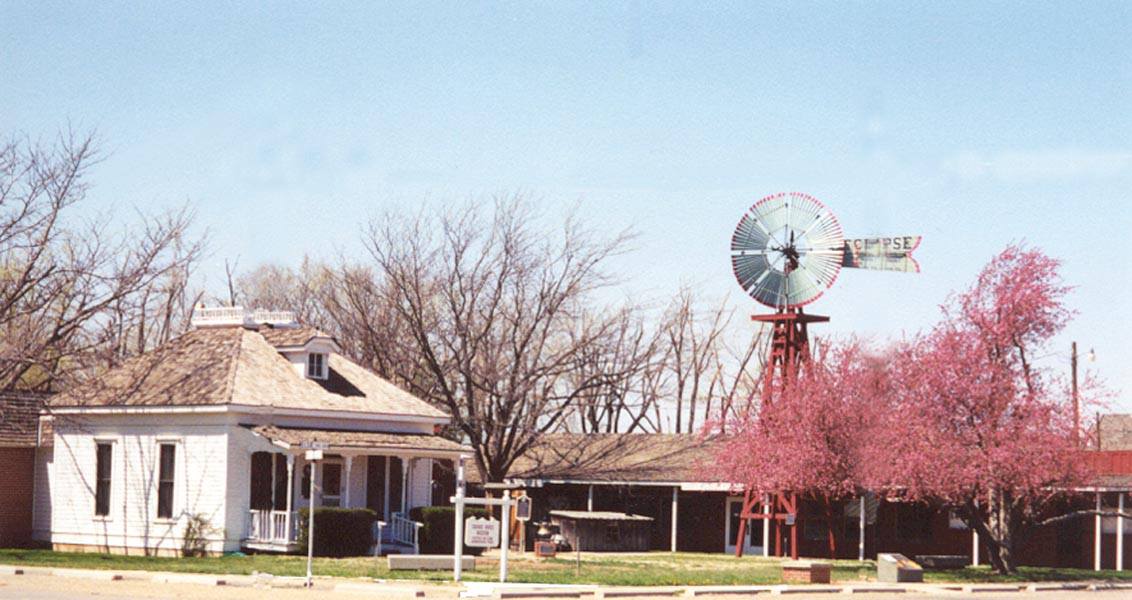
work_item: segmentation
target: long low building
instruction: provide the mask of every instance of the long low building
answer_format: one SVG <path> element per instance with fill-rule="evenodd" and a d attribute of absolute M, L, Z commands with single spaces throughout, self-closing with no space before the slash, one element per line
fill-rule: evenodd
<path fill-rule="evenodd" d="M 550 510 L 610 511 L 653 518 L 648 547 L 653 550 L 735 553 L 738 542 L 749 556 L 775 553 L 773 534 L 758 519 L 750 522 L 743 540 L 737 540 L 743 496 L 741 487 L 719 479 L 713 466 L 718 438 L 684 434 L 584 434 L 558 433 L 545 436 L 540 443 L 515 462 L 505 485 L 532 498 L 532 518 L 525 538 L 530 545 L 539 522 L 549 521 Z M 872 495 L 835 502 L 830 509 L 816 502 L 802 502 L 797 519 L 799 554 L 822 558 L 830 555 L 830 530 L 835 536 L 837 558 L 857 558 L 861 553 L 861 512 L 864 508 L 863 556 L 872 557 L 881 552 L 898 552 L 908 556 L 931 555 L 965 556 L 968 562 L 979 563 L 976 539 L 964 522 L 945 508 L 921 503 L 881 500 Z M 1025 564 L 1085 568 L 1100 568 L 1116 568 L 1118 519 L 1085 517 L 1066 521 L 1039 530 L 1019 553 Z M 1098 500 L 1104 508 L 1118 508 L 1121 497 L 1132 490 L 1132 450 L 1082 451 L 1097 473 L 1096 481 L 1077 491 L 1076 506 L 1091 509 Z M 1121 550 L 1123 567 L 1132 569 L 1132 560 Z M 473 483 L 481 482 L 473 468 L 470 477 Z M 1127 523 L 1125 539 L 1132 534 L 1132 523 Z"/>

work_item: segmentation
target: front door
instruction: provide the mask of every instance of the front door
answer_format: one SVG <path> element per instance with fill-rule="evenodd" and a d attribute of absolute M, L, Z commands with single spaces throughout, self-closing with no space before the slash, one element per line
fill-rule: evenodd
<path fill-rule="evenodd" d="M 725 552 L 731 554 L 735 552 L 743 501 L 743 497 L 729 497 L 726 502 L 725 541 Z M 763 539 L 762 535 L 766 520 L 760 519 L 752 519 L 748 521 L 746 534 L 743 541 L 743 555 L 761 555 L 763 551 Z"/>

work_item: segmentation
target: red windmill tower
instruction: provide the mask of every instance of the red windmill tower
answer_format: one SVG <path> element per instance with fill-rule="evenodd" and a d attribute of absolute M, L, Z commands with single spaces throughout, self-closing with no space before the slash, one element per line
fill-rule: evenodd
<path fill-rule="evenodd" d="M 772 335 L 762 386 L 762 407 L 775 401 L 776 391 L 790 384 L 809 355 L 808 324 L 829 321 L 829 317 L 805 313 L 803 307 L 819 298 L 835 281 L 842 267 L 918 272 L 920 268 L 910 254 L 919 245 L 920 236 L 912 236 L 846 240 L 835 216 L 824 204 L 809 195 L 793 192 L 772 195 L 759 200 L 741 219 L 732 237 L 731 260 L 737 281 L 755 300 L 774 309 L 775 313 L 752 315 L 753 320 L 770 324 Z M 799 505 L 796 491 L 790 490 L 763 495 L 748 485 L 739 518 L 736 554 L 742 556 L 748 520 L 759 519 L 774 532 L 775 555 L 781 556 L 784 533 L 789 535 L 791 557 L 798 557 L 796 521 Z"/>

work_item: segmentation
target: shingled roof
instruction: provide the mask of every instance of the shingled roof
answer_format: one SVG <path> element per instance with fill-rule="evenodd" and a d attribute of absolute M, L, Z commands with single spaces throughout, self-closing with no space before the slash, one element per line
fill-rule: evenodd
<path fill-rule="evenodd" d="M 639 433 L 604 434 L 553 433 L 543 436 L 537 445 L 514 462 L 507 479 L 576 482 L 636 482 L 640 483 L 689 482 L 717 483 L 721 481 L 710 466 L 714 463 L 714 452 L 718 439 L 691 434 L 661 434 Z"/>
<path fill-rule="evenodd" d="M 19 391 L 0 392 L 0 447 L 35 447 L 37 440 L 39 414 L 48 395 L 43 393 Z"/>
<path fill-rule="evenodd" d="M 324 443 L 333 451 L 343 449 L 355 449 L 398 451 L 430 451 L 454 454 L 470 454 L 471 449 L 438 435 L 407 433 L 399 433 L 280 427 L 272 425 L 250 426 L 252 432 L 274 442 L 279 442 L 292 447 L 301 447 L 304 443 L 317 442 Z"/>
<path fill-rule="evenodd" d="M 298 373 L 269 340 L 269 336 L 282 346 L 313 331 L 309 328 L 286 330 L 265 328 L 258 330 L 241 327 L 197 328 L 150 352 L 129 360 L 92 381 L 56 396 L 49 403 L 51 407 L 244 405 L 285 409 L 327 410 L 365 413 L 444 418 L 446 414 L 366 369 L 337 354 L 328 357 L 329 374 L 326 380 L 309 379 Z M 290 331 L 286 336 L 276 335 L 282 331 Z"/>

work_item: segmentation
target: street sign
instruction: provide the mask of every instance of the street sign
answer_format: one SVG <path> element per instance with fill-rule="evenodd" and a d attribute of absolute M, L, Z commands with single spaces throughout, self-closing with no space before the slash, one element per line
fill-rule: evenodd
<path fill-rule="evenodd" d="M 308 461 L 312 461 L 323 460 L 324 457 L 323 450 L 319 449 L 314 450 L 307 450 L 305 453 L 305 459 Z"/>
<path fill-rule="evenodd" d="M 306 449 L 321 450 L 325 450 L 329 449 L 329 445 L 327 442 L 313 441 L 302 441 L 299 448 Z"/>
<path fill-rule="evenodd" d="M 470 518 L 465 521 L 464 538 L 465 545 L 472 547 L 480 547 L 485 548 L 498 546 L 500 543 L 499 539 L 500 525 L 499 521 L 492 519 Z"/>
<path fill-rule="evenodd" d="M 531 517 L 532 503 L 531 499 L 524 493 L 516 500 L 516 509 L 515 513 L 517 521 L 529 521 Z"/>

